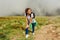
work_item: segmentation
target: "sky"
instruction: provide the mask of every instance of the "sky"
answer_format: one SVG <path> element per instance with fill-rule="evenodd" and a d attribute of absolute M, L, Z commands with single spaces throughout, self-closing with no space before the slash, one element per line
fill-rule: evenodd
<path fill-rule="evenodd" d="M 16 15 L 23 15 L 24 11 L 27 7 L 30 7 L 33 11 L 34 13 L 35 11 L 35 14 L 40 16 L 51 15 L 55 16 L 56 15 L 60 15 L 60 0 L 0 0 L 0 16 L 8 16 L 13 15 L 11 16 Z"/>

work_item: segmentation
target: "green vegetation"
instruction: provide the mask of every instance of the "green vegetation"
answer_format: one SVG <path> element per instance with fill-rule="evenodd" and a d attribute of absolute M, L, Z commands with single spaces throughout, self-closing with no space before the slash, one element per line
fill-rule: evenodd
<path fill-rule="evenodd" d="M 31 33 L 31 29 L 29 29 L 29 31 L 30 37 L 27 39 L 25 37 L 25 30 L 26 24 L 26 20 L 24 16 L 12 16 L 10 17 L 0 17 L 0 40 L 29 40 L 33 40 L 34 38 Z M 38 24 L 36 28 L 36 30 L 40 29 L 42 26 L 50 24 L 59 23 L 60 23 L 60 17 L 36 17 L 36 20 Z"/>

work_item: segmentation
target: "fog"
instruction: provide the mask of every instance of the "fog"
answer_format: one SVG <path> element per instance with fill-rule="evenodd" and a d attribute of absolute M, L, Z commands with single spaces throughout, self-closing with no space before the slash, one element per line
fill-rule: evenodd
<path fill-rule="evenodd" d="M 36 15 L 41 16 L 53 16 L 60 15 L 60 0 L 0 0 L 0 16 L 9 16 L 13 15 L 11 16 L 18 15 L 24 15 L 24 10 L 28 7 L 32 8 L 33 11 Z"/>
<path fill-rule="evenodd" d="M 28 0 L 0 0 L 0 16 L 4 16 L 17 15 L 22 15 L 22 14 L 27 6 L 28 2 Z"/>
<path fill-rule="evenodd" d="M 49 16 L 55 16 L 53 15 L 57 16 L 55 15 L 60 15 L 60 0 L 32 0 L 34 1 L 31 0 L 32 3 L 29 4 L 32 4 L 28 7 L 32 7 L 30 8 L 34 9 L 35 13 L 36 13 L 36 15 Z"/>

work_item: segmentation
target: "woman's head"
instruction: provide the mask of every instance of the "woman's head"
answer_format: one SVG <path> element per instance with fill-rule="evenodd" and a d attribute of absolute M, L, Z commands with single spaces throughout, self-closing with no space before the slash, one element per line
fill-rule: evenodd
<path fill-rule="evenodd" d="M 31 8 L 26 8 L 25 11 L 26 12 L 24 13 L 31 14 L 32 10 Z"/>

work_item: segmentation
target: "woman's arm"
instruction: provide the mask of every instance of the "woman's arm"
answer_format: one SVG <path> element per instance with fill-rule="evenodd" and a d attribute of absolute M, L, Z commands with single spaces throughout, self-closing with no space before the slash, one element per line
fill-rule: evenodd
<path fill-rule="evenodd" d="M 29 27 L 27 17 L 26 18 L 26 28 L 28 28 Z"/>
<path fill-rule="evenodd" d="M 26 26 L 28 23 L 27 17 L 26 16 Z"/>

